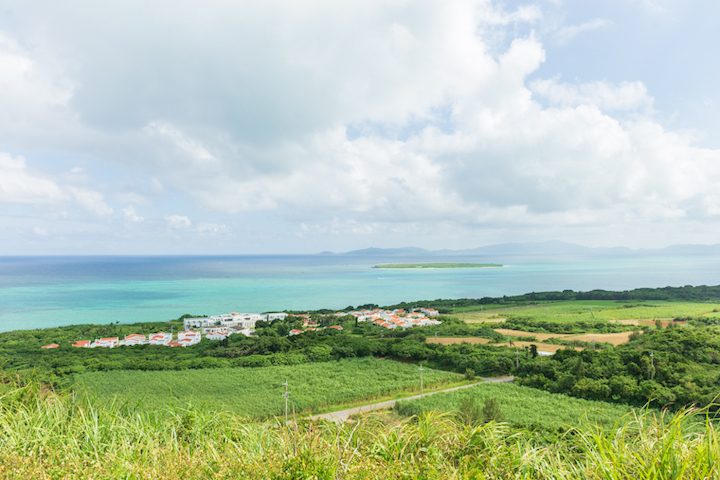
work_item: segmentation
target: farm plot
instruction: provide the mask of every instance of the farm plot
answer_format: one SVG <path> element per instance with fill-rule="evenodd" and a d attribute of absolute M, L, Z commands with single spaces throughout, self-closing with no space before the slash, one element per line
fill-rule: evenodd
<path fill-rule="evenodd" d="M 153 410 L 172 404 L 208 405 L 257 418 L 273 417 L 284 412 L 283 383 L 287 380 L 289 384 L 289 405 L 299 413 L 314 411 L 334 405 L 376 399 L 407 391 L 419 391 L 420 385 L 417 366 L 388 360 L 378 360 L 372 357 L 301 365 L 252 368 L 228 368 L 170 371 L 133 371 L 123 370 L 87 373 L 77 377 L 77 383 L 104 400 L 139 402 L 141 409 Z M 460 375 L 425 368 L 424 379 L 426 388 L 460 381 Z"/>
<path fill-rule="evenodd" d="M 486 344 L 492 341 L 490 339 L 474 337 L 430 337 L 426 339 L 426 343 L 432 343 L 445 345 L 449 345 L 465 343 L 474 344 Z"/>
<path fill-rule="evenodd" d="M 539 342 L 552 338 L 564 338 L 570 336 L 566 334 L 540 333 L 525 331 L 509 329 L 504 329 L 498 328 L 493 330 L 503 335 L 514 337 L 536 337 Z"/>
<path fill-rule="evenodd" d="M 481 383 L 473 387 L 459 391 L 443 393 L 416 400 L 397 402 L 395 410 L 404 415 L 413 415 L 427 411 L 456 412 L 461 410 L 461 398 L 472 398 L 481 409 L 485 400 L 494 399 L 498 401 L 503 420 L 513 425 L 539 427 L 549 430 L 577 426 L 584 421 L 600 424 L 606 427 L 612 427 L 619 419 L 633 411 L 627 406 L 597 401 L 591 401 L 569 397 L 562 394 L 553 394 L 537 389 L 515 385 L 511 383 Z"/>
<path fill-rule="evenodd" d="M 530 345 L 535 345 L 538 351 L 548 353 L 554 353 L 560 350 L 566 349 L 583 350 L 583 347 L 574 347 L 570 346 L 547 343 L 532 342 L 526 341 L 512 341 L 512 344 L 505 343 L 499 344 L 494 344 L 494 346 L 506 346 L 512 348 L 521 348 L 530 347 Z"/>

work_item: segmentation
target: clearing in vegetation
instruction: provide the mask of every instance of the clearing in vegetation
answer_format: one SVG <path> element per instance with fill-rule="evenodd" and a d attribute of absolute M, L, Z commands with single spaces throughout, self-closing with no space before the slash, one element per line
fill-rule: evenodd
<path fill-rule="evenodd" d="M 76 382 L 106 401 L 116 397 L 122 402 L 129 398 L 131 403 L 138 402 L 141 409 L 153 409 L 171 404 L 180 405 L 208 405 L 257 418 L 266 418 L 284 414 L 283 382 L 289 381 L 289 407 L 295 407 L 297 413 L 316 411 L 335 405 L 378 399 L 402 392 L 420 392 L 420 376 L 417 365 L 370 357 L 300 365 L 251 368 L 226 368 L 173 371 L 133 371 L 123 370 L 87 373 L 77 377 Z M 430 369 L 426 367 L 423 374 L 425 388 L 461 382 L 460 375 Z"/>

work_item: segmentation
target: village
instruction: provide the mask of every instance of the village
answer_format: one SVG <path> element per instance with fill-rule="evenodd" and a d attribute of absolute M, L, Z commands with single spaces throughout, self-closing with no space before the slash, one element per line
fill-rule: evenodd
<path fill-rule="evenodd" d="M 158 345 L 170 347 L 185 347 L 199 343 L 203 336 L 209 340 L 222 340 L 233 334 L 242 334 L 246 336 L 254 336 L 257 321 L 271 322 L 275 320 L 285 320 L 290 314 L 282 312 L 260 314 L 256 313 L 234 313 L 206 317 L 188 318 L 183 319 L 183 331 L 179 331 L 174 339 L 173 332 L 162 332 L 152 333 L 147 336 L 135 333 L 127 335 L 122 341 L 119 337 L 109 337 L 92 340 L 78 340 L 71 346 L 78 348 L 112 348 L 122 346 L 147 345 Z M 388 329 L 407 328 L 442 324 L 439 320 L 432 318 L 439 314 L 438 310 L 427 308 L 419 308 L 408 311 L 402 309 L 388 310 L 378 308 L 371 310 L 355 310 L 347 312 L 339 312 L 318 316 L 338 318 L 349 316 L 355 317 L 357 322 L 369 322 Z M 310 314 L 296 314 L 292 316 L 303 321 L 303 329 L 292 329 L 287 336 L 293 336 L 326 328 L 342 330 L 342 326 L 336 325 L 321 327 Z M 59 348 L 59 344 L 54 343 L 40 347 L 44 349 Z"/>

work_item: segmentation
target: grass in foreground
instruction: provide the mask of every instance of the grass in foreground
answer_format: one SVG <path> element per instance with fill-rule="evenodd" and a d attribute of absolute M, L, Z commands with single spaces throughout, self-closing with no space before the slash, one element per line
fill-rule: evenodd
<path fill-rule="evenodd" d="M 469 425 L 456 421 L 452 415 L 430 413 L 392 424 L 373 415 L 345 425 L 301 422 L 297 427 L 282 427 L 269 423 L 251 423 L 244 418 L 207 409 L 169 408 L 162 412 L 146 413 L 115 403 L 99 405 L 86 397 L 40 392 L 36 385 L 22 388 L 6 387 L 0 397 L 0 478 L 184 479 L 238 478 L 249 479 L 506 479 L 707 479 L 719 477 L 720 435 L 714 426 L 690 409 L 671 415 L 648 412 L 633 413 L 621 427 L 606 427 L 601 424 L 582 423 L 552 444 L 539 444 L 531 437 L 509 429 L 505 423 L 493 423 Z"/>
<path fill-rule="evenodd" d="M 294 405 L 297 413 L 316 411 L 338 404 L 351 404 L 361 401 L 393 396 L 398 393 L 419 391 L 420 379 L 417 366 L 389 360 L 378 360 L 373 357 L 298 365 L 252 368 L 229 368 L 171 371 L 133 371 L 123 370 L 87 373 L 77 377 L 77 383 L 104 400 L 116 397 L 122 400 L 140 401 L 145 410 L 173 403 L 182 405 L 188 403 L 208 405 L 257 418 L 264 418 L 284 414 L 283 382 L 289 382 L 289 404 L 291 411 Z M 461 379 L 460 375 L 434 370 L 426 369 L 424 373 L 425 386 L 430 387 L 457 382 Z"/>

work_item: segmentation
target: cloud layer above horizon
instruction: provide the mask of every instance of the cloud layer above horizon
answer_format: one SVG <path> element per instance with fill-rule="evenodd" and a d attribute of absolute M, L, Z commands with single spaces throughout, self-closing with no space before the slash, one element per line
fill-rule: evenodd
<path fill-rule="evenodd" d="M 559 239 L 591 245 L 662 246 L 673 243 L 714 243 L 720 222 L 720 150 L 712 147 L 716 132 L 673 124 L 673 111 L 660 110 L 646 78 L 567 78 L 572 72 L 542 70 L 552 55 L 563 56 L 581 37 L 612 29 L 618 19 L 588 16 L 573 23 L 578 7 L 560 2 L 503 4 L 491 1 L 421 2 L 394 1 L 334 2 L 116 1 L 67 3 L 5 0 L 0 20 L 0 232 L 5 253 L 292 253 L 408 245 L 430 248 L 460 248 L 500 242 Z M 631 14 L 672 21 L 675 2 L 635 2 Z"/>

